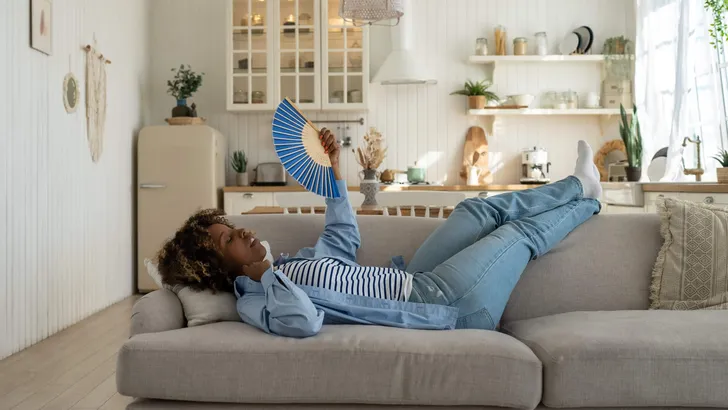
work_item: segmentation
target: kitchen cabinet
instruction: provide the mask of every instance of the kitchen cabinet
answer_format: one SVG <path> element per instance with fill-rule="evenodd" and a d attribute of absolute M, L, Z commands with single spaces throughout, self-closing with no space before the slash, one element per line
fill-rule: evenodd
<path fill-rule="evenodd" d="M 227 215 L 237 215 L 248 212 L 257 207 L 267 207 L 274 206 L 274 192 L 237 192 L 233 193 L 224 193 L 224 209 Z"/>
<path fill-rule="evenodd" d="M 231 111 L 259 111 L 274 110 L 283 98 L 290 98 L 303 110 L 367 110 L 369 90 L 369 27 L 355 27 L 338 17 L 338 0 L 228 0 L 227 40 L 227 108 Z"/>

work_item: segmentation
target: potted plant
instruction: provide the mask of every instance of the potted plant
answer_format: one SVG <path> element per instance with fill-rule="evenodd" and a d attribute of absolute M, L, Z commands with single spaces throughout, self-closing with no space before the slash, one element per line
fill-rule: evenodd
<path fill-rule="evenodd" d="M 455 91 L 450 95 L 463 95 L 468 97 L 468 103 L 469 109 L 484 109 L 486 105 L 489 101 L 500 101 L 500 98 L 492 92 L 487 90 L 493 85 L 490 81 L 484 80 L 477 82 L 473 82 L 469 80 L 465 82 L 463 89 Z"/>
<path fill-rule="evenodd" d="M 728 151 L 722 149 L 716 156 L 712 157 L 721 164 L 721 167 L 716 169 L 717 175 L 717 179 L 719 183 L 728 183 Z"/>
<path fill-rule="evenodd" d="M 724 42 L 728 39 L 728 26 L 725 19 L 725 14 L 728 10 L 728 2 L 725 0 L 704 0 L 704 5 L 705 9 L 711 12 L 713 21 L 710 25 L 709 33 L 712 39 L 710 44 L 714 46 L 715 49 L 722 50 Z"/>
<path fill-rule="evenodd" d="M 179 69 L 172 68 L 171 71 L 176 73 L 172 80 L 168 80 L 168 93 L 177 99 L 177 105 L 172 111 L 172 117 L 191 117 L 192 111 L 187 105 L 187 98 L 190 98 L 199 88 L 202 84 L 202 77 L 204 73 L 198 74 L 191 70 L 191 65 L 180 65 Z"/>
<path fill-rule="evenodd" d="M 361 206 L 368 207 L 377 206 L 376 195 L 379 190 L 379 183 L 377 180 L 377 170 L 382 163 L 386 156 L 387 149 L 384 145 L 384 139 L 381 133 L 375 128 L 371 127 L 369 131 L 363 138 L 365 143 L 356 149 L 357 161 L 363 169 L 363 178 L 360 184 L 360 192 L 365 195 L 365 199 Z"/>
<path fill-rule="evenodd" d="M 603 54 L 608 55 L 622 55 L 627 54 L 627 48 L 631 41 L 623 36 L 618 37 L 614 37 L 608 38 L 605 42 L 604 47 Z"/>
<path fill-rule="evenodd" d="M 628 165 L 626 172 L 628 181 L 635 182 L 640 180 L 642 172 L 641 168 L 642 158 L 642 152 L 643 148 L 641 132 L 638 118 L 636 105 L 634 106 L 631 121 L 629 121 L 624 106 L 620 104 L 621 121 L 620 128 L 620 134 L 626 150 Z"/>
<path fill-rule="evenodd" d="M 247 161 L 246 154 L 242 151 L 234 151 L 231 160 L 231 164 L 233 169 L 236 173 L 236 182 L 238 186 L 248 186 Z"/>

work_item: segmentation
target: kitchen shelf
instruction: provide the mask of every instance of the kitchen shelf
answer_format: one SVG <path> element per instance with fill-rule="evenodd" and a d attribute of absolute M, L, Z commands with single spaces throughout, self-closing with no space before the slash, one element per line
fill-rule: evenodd
<path fill-rule="evenodd" d="M 603 116 L 620 115 L 620 109 L 589 109 L 585 108 L 581 109 L 529 109 L 488 109 L 476 110 L 474 109 L 468 110 L 468 114 L 476 116 L 521 116 L 525 115 L 540 116 L 560 115 L 561 116 L 582 116 L 586 115 L 599 116 Z"/>
<path fill-rule="evenodd" d="M 608 59 L 615 60 L 634 59 L 632 55 L 619 56 L 609 55 L 611 56 L 599 55 L 549 55 L 545 56 L 533 55 L 528 55 L 520 56 L 510 55 L 502 56 L 494 55 L 480 56 L 474 55 L 469 57 L 469 62 L 477 64 L 489 64 L 499 62 L 584 62 L 601 63 Z"/>

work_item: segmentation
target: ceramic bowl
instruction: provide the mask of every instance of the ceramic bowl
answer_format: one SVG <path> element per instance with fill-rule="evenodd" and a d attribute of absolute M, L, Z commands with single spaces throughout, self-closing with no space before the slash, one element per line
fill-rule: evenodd
<path fill-rule="evenodd" d="M 520 106 L 530 106 L 530 104 L 534 101 L 535 97 L 533 95 L 527 94 L 517 94 L 519 95 L 515 95 L 509 96 L 510 102 L 511 100 L 513 104 Z"/>

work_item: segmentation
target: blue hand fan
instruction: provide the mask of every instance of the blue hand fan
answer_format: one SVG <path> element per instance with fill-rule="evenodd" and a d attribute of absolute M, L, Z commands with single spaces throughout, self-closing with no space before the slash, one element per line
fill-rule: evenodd
<path fill-rule="evenodd" d="M 290 99 L 286 98 L 279 105 L 276 110 L 273 121 L 273 141 L 276 152 L 288 173 L 306 189 L 321 196 L 338 199 L 341 195 L 337 186 L 330 160 L 323 147 L 319 138 L 319 131 L 300 111 Z"/>

